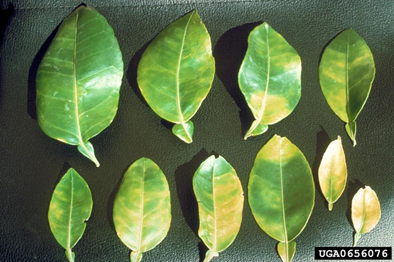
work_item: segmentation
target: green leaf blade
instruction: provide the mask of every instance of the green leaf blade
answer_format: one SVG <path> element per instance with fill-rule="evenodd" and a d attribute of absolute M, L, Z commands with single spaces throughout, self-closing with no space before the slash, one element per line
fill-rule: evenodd
<path fill-rule="evenodd" d="M 364 188 L 360 188 L 353 198 L 352 201 L 352 205 L 351 209 L 352 213 L 351 215 L 354 229 L 356 230 L 354 245 L 355 247 L 362 234 L 368 233 L 376 226 L 380 219 L 381 215 L 381 210 L 379 200 L 374 190 L 372 190 L 368 185 Z"/>
<path fill-rule="evenodd" d="M 98 162 L 94 155 L 94 150 L 88 150 L 86 145 L 89 139 L 97 135 L 111 123 L 116 114 L 119 97 L 119 91 L 123 74 L 123 66 L 122 55 L 112 29 L 104 17 L 99 14 L 94 8 L 80 6 L 63 21 L 42 60 L 39 67 L 36 80 L 37 86 L 37 116 L 40 127 L 48 136 L 68 144 L 79 146 L 89 153 L 84 155 L 92 160 L 98 167 Z"/>
<path fill-rule="evenodd" d="M 86 222 L 89 218 L 91 214 L 93 204 L 91 192 L 87 184 L 84 180 L 74 169 L 70 168 L 57 185 L 53 193 L 50 204 L 48 214 L 48 219 L 51 230 L 58 243 L 66 250 L 66 254 L 70 261 L 73 261 L 75 256 L 71 250 L 81 238 L 86 228 Z"/>
<path fill-rule="evenodd" d="M 183 17 L 172 23 L 156 36 L 145 51 L 138 66 L 137 79 L 140 90 L 145 99 L 154 112 L 162 118 L 170 122 L 184 126 L 195 114 L 210 91 L 214 75 L 215 67 L 214 69 L 215 62 L 212 55 L 211 40 L 206 28 L 196 11 L 192 11 Z M 185 142 L 190 143 L 192 134 L 187 128 L 184 128 L 190 138 L 185 138 L 184 134 L 173 133 Z"/>
<path fill-rule="evenodd" d="M 312 174 L 308 163 L 300 150 L 286 138 L 275 135 L 266 145 L 264 145 L 257 155 L 251 172 L 248 187 L 249 203 L 254 217 L 260 228 L 273 238 L 285 244 L 295 239 L 304 229 L 308 221 L 313 209 L 315 192 Z"/>
<path fill-rule="evenodd" d="M 244 197 L 242 187 L 239 179 L 233 167 L 222 157 L 215 158 L 215 156 L 211 156 L 202 163 L 196 172 L 193 178 L 193 189 L 198 202 L 200 226 L 198 233 L 200 237 L 209 249 L 206 255 L 205 261 L 210 261 L 213 257 L 218 256 L 218 253 L 226 249 L 235 239 L 239 231 L 242 219 L 242 214 Z"/>
<path fill-rule="evenodd" d="M 347 168 L 345 156 L 344 151 L 342 145 L 341 137 L 338 136 L 337 140 L 332 141 L 329 145 L 324 154 L 318 171 L 318 175 L 320 187 L 324 196 L 328 203 L 329 209 L 331 211 L 334 203 L 338 200 L 344 191 L 346 186 L 347 178 Z"/>
<path fill-rule="evenodd" d="M 251 136 L 255 136 L 263 133 L 268 129 L 268 125 L 274 124 L 280 121 L 289 115 L 294 109 L 300 100 L 301 94 L 301 61 L 299 55 L 289 43 L 279 34 L 266 23 L 256 27 L 250 34 L 248 40 L 248 48 L 240 69 L 238 77 L 239 85 L 248 105 L 256 119 L 249 130 L 245 135 L 245 139 Z"/>
<path fill-rule="evenodd" d="M 142 253 L 151 250 L 163 240 L 167 234 L 171 221 L 171 214 L 170 193 L 168 183 L 165 176 L 158 166 L 151 160 L 147 158 L 141 158 L 131 165 L 124 176 L 114 202 L 113 215 L 113 219 L 116 231 L 121 240 L 132 252 L 131 257 L 133 261 L 139 261 L 142 257 Z"/>
<path fill-rule="evenodd" d="M 356 145 L 356 120 L 367 100 L 370 92 L 375 75 L 375 66 L 373 56 L 369 48 L 364 39 L 351 29 L 346 29 L 331 41 L 324 51 L 319 67 L 319 78 L 322 91 L 330 107 L 339 118 L 346 123 L 346 131 L 352 140 L 354 145 Z"/>

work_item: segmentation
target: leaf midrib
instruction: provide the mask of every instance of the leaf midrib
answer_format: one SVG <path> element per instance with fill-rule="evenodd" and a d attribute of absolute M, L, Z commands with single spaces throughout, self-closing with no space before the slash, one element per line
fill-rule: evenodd
<path fill-rule="evenodd" d="M 79 113 L 78 92 L 78 88 L 76 76 L 76 60 L 77 40 L 78 20 L 79 16 L 79 12 L 77 12 L 75 18 L 74 42 L 73 65 L 73 83 L 74 97 L 75 115 L 75 119 L 77 130 L 77 136 L 81 146 L 82 145 L 84 144 L 82 138 L 80 124 L 79 117 Z"/>
<path fill-rule="evenodd" d="M 192 13 L 189 18 L 187 22 L 185 27 L 181 45 L 181 48 L 179 54 L 177 67 L 176 74 L 176 85 L 177 105 L 177 109 L 180 120 L 182 125 L 185 130 L 186 131 L 185 121 L 184 120 L 181 108 L 180 95 L 180 81 L 179 77 L 180 73 L 180 68 L 183 54 L 186 37 L 187 32 L 192 16 L 193 18 L 194 13 Z M 185 132 L 189 138 L 190 140 L 191 138 L 188 132 L 186 132 Z"/>
<path fill-rule="evenodd" d="M 279 155 L 280 176 L 281 188 L 281 199 L 282 213 L 282 217 L 285 240 L 285 249 L 286 261 L 289 261 L 288 252 L 289 254 L 288 247 L 288 240 L 286 224 L 285 210 L 284 201 L 283 179 L 282 164 L 282 140 L 280 140 L 279 145 L 280 150 Z"/>
<path fill-rule="evenodd" d="M 71 250 L 71 236 L 72 218 L 73 208 L 73 204 L 74 198 L 73 200 L 74 190 L 74 176 L 71 172 L 71 184 L 70 201 L 70 208 L 69 215 L 68 228 L 67 245 L 67 249 L 70 250 Z"/>
<path fill-rule="evenodd" d="M 141 218 L 139 222 L 139 228 L 138 237 L 137 250 L 135 251 L 140 252 L 141 250 L 142 241 L 144 218 L 144 188 L 144 178 L 146 170 L 145 164 L 145 160 L 144 160 L 142 165 L 143 171 L 142 169 L 141 182 L 141 186 L 140 205 L 140 210 Z"/>
<path fill-rule="evenodd" d="M 213 251 L 216 252 L 217 246 L 217 221 L 216 206 L 216 202 L 215 185 L 215 162 L 213 163 L 212 174 L 212 191 L 213 205 L 213 209 L 214 215 L 213 213 L 214 219 L 214 229 L 213 246 Z"/>

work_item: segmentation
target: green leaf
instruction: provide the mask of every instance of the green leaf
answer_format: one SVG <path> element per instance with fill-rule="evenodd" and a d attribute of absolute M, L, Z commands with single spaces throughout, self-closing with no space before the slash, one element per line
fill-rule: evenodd
<path fill-rule="evenodd" d="M 192 11 L 171 24 L 155 37 L 143 54 L 138 67 L 137 78 L 138 84 L 142 94 L 153 111 L 162 118 L 175 124 L 173 129 L 173 133 L 186 143 L 191 143 L 194 127 L 190 120 L 194 115 L 209 92 L 213 81 L 215 68 L 214 67 L 215 62 L 212 55 L 211 40 L 206 28 L 196 11 Z"/>
<path fill-rule="evenodd" d="M 80 6 L 63 21 L 39 66 L 36 79 L 37 87 L 37 112 L 38 122 L 41 128 L 48 136 L 68 144 L 78 146 L 79 151 L 99 166 L 98 162 L 95 156 L 93 146 L 88 140 L 97 135 L 111 123 L 117 111 L 121 81 L 123 74 L 123 62 L 119 46 L 112 29 L 104 17 L 93 8 Z"/>
<path fill-rule="evenodd" d="M 283 261 L 291 261 L 295 251 L 295 244 L 294 240 L 302 231 L 305 227 L 311 214 L 314 205 L 315 189 L 311 170 L 307 161 L 301 151 L 286 138 L 275 135 L 259 152 L 256 157 L 250 176 L 248 187 L 248 198 L 252 213 L 260 228 L 273 238 L 280 242 L 277 248 L 279 254 Z"/>
<path fill-rule="evenodd" d="M 360 37 L 353 29 L 347 29 L 334 38 L 325 49 L 320 62 L 319 71 L 320 84 L 323 93 L 330 107 L 339 118 L 346 123 L 346 130 L 354 145 L 356 145 L 356 120 L 365 104 L 370 92 L 375 75 L 375 66 L 373 56 L 369 48 L 362 37 Z"/>
<path fill-rule="evenodd" d="M 331 211 L 333 207 L 333 203 L 337 201 L 342 194 L 346 186 L 347 176 L 347 168 L 345 156 L 340 136 L 338 136 L 338 139 L 330 143 L 324 154 L 318 171 L 318 175 L 320 187 L 325 198 L 328 202 L 328 206 L 330 211 Z"/>
<path fill-rule="evenodd" d="M 294 109 L 300 100 L 301 94 L 301 61 L 299 55 L 289 43 L 265 22 L 255 28 L 250 34 L 248 40 L 248 48 L 239 72 L 238 78 L 239 86 L 245 97 L 246 101 L 254 116 L 255 120 L 243 139 L 246 139 L 251 136 L 256 136 L 266 132 L 268 126 L 277 123 L 289 115 Z"/>
<path fill-rule="evenodd" d="M 368 185 L 364 188 L 359 189 L 355 195 L 352 200 L 352 220 L 354 228 L 356 232 L 354 242 L 355 247 L 362 234 L 368 233 L 370 231 L 376 226 L 379 221 L 381 216 L 381 212 L 380 205 L 378 198 L 374 190 L 372 190 Z"/>
<path fill-rule="evenodd" d="M 70 168 L 57 185 L 54 191 L 51 199 L 48 213 L 48 217 L 50 228 L 57 241 L 66 251 L 66 255 L 69 261 L 74 261 L 75 255 L 72 249 L 81 238 L 86 228 L 86 222 L 89 218 L 91 214 L 93 202 L 91 192 L 85 180 L 72 168 Z"/>
<path fill-rule="evenodd" d="M 241 184 L 236 172 L 230 164 L 222 157 L 215 158 L 215 156 L 211 156 L 202 163 L 196 172 L 193 178 L 193 188 L 198 203 L 200 224 L 198 234 L 205 244 L 209 249 L 206 255 L 204 262 L 208 262 L 214 257 L 218 256 L 218 253 L 226 249 L 235 239 L 239 231 L 242 219 L 242 214 L 244 198 Z"/>
<path fill-rule="evenodd" d="M 113 219 L 116 231 L 118 236 L 127 247 L 132 250 L 130 257 L 131 262 L 141 261 L 142 253 L 152 249 L 164 239 L 170 227 L 171 219 L 171 214 L 170 193 L 168 183 L 165 176 L 158 166 L 151 160 L 147 158 L 141 158 L 130 166 L 125 174 L 115 198 L 113 210 Z"/>

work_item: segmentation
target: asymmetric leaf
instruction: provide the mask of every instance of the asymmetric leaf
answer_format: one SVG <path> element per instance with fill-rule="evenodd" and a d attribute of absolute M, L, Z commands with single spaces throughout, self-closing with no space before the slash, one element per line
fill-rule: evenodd
<path fill-rule="evenodd" d="M 368 185 L 364 189 L 360 188 L 353 198 L 352 203 L 352 220 L 354 228 L 356 232 L 354 242 L 355 247 L 362 234 L 368 233 L 370 231 L 376 226 L 379 221 L 381 216 L 381 212 L 380 205 L 378 198 L 374 190 L 372 190 Z"/>
<path fill-rule="evenodd" d="M 89 218 L 91 214 L 93 202 L 91 192 L 87 184 L 81 176 L 72 168 L 70 168 L 57 185 L 53 193 L 50 203 L 48 214 L 48 219 L 51 230 L 57 241 L 62 247 L 66 249 L 66 255 L 69 261 L 75 261 L 75 255 L 72 249 L 81 238 L 86 228 L 86 222 Z"/>
<path fill-rule="evenodd" d="M 330 143 L 323 156 L 318 172 L 319 182 L 322 192 L 328 203 L 329 210 L 331 211 L 334 203 L 337 201 L 342 194 L 346 186 L 347 176 L 347 168 L 345 156 L 340 136 L 338 136 L 338 139 Z"/>
<path fill-rule="evenodd" d="M 193 178 L 193 188 L 198 204 L 200 225 L 198 233 L 200 237 L 208 248 L 204 262 L 208 262 L 214 257 L 218 256 L 218 253 L 226 249 L 235 239 L 239 231 L 242 219 L 242 214 L 244 198 L 241 184 L 236 172 L 230 164 L 222 157 L 215 158 L 215 156 L 211 156 L 200 165 Z"/>
<path fill-rule="evenodd" d="M 301 94 L 301 61 L 299 55 L 289 43 L 265 22 L 255 28 L 250 34 L 248 40 L 248 48 L 239 72 L 238 78 L 239 86 L 245 97 L 246 101 L 254 116 L 255 120 L 244 138 L 246 139 L 251 136 L 256 136 L 266 132 L 268 126 L 276 123 L 288 116 L 294 109 L 300 100 Z"/>
<path fill-rule="evenodd" d="M 190 120 L 197 111 L 203 101 L 209 93 L 214 76 L 214 59 L 212 55 L 211 40 L 206 28 L 196 11 L 192 11 L 186 15 L 171 24 L 155 37 L 143 54 L 138 67 L 137 78 L 138 84 L 142 94 L 153 111 L 162 118 L 170 122 L 175 123 L 172 132 L 182 140 L 187 143 L 191 143 L 194 130 L 194 125 Z"/>
<path fill-rule="evenodd" d="M 37 87 L 37 116 L 40 127 L 48 136 L 68 144 L 78 146 L 79 151 L 99 166 L 98 162 L 95 156 L 93 147 L 89 140 L 107 127 L 113 120 L 117 110 L 119 97 L 119 91 L 123 74 L 123 62 L 119 46 L 112 29 L 104 17 L 93 8 L 80 6 L 72 14 L 65 18 L 57 32 L 39 66 L 36 79 Z"/>
<path fill-rule="evenodd" d="M 331 41 L 325 49 L 320 62 L 319 71 L 320 84 L 323 93 L 330 107 L 339 118 L 346 123 L 346 130 L 355 147 L 356 144 L 356 119 L 364 106 L 369 95 L 375 75 L 375 66 L 373 56 L 369 48 L 363 38 L 358 35 L 353 29 L 346 29 Z"/>
<path fill-rule="evenodd" d="M 252 213 L 260 228 L 273 238 L 279 241 L 277 248 L 278 253 L 284 262 L 292 261 L 291 260 L 294 255 L 296 246 L 294 240 L 302 231 L 305 227 L 311 214 L 314 205 L 315 189 L 311 170 L 307 161 L 301 151 L 286 138 L 275 135 L 259 152 L 256 157 L 250 176 L 248 187 L 248 197 Z"/>
<path fill-rule="evenodd" d="M 170 193 L 168 183 L 165 176 L 158 166 L 151 160 L 147 158 L 141 158 L 131 165 L 125 174 L 115 198 L 113 210 L 113 219 L 116 231 L 118 236 L 127 247 L 132 250 L 130 257 L 131 262 L 137 262 L 142 260 L 142 253 L 152 249 L 164 239 L 169 229 L 171 221 L 171 214 Z"/>

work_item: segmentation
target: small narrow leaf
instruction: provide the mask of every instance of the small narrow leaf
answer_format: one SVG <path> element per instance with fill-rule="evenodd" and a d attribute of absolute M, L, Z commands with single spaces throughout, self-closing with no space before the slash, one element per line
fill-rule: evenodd
<path fill-rule="evenodd" d="M 301 61 L 299 55 L 289 43 L 265 22 L 255 28 L 250 34 L 248 40 L 248 48 L 240 69 L 238 77 L 239 86 L 245 97 L 246 101 L 254 116 L 255 120 L 244 138 L 246 139 L 251 136 L 256 136 L 266 132 L 268 126 L 277 123 L 289 115 L 294 109 L 300 100 L 301 92 Z"/>
<path fill-rule="evenodd" d="M 226 249 L 234 240 L 238 234 L 242 219 L 242 214 L 244 198 L 241 184 L 236 172 L 230 164 L 222 157 L 215 158 L 215 156 L 211 156 L 202 163 L 196 172 L 193 178 L 193 188 L 197 199 L 199 210 L 199 216 L 200 224 L 198 234 L 208 248 L 204 262 L 208 262 L 214 257 L 218 256 L 218 253 Z"/>
<path fill-rule="evenodd" d="M 72 249 L 82 236 L 86 227 L 86 222 L 89 218 L 91 213 L 93 204 L 91 192 L 87 184 L 81 176 L 72 168 L 70 168 L 57 185 L 53 193 L 50 203 L 48 214 L 48 219 L 51 231 L 58 242 L 66 251 L 66 255 L 69 261 L 74 261 L 75 255 Z"/>
<path fill-rule="evenodd" d="M 370 231 L 376 226 L 379 221 L 381 216 L 381 212 L 380 205 L 378 198 L 374 190 L 372 190 L 368 185 L 364 188 L 359 189 L 353 198 L 352 203 L 352 218 L 353 226 L 356 232 L 355 235 L 354 245 L 355 247 L 362 234 L 368 233 Z"/>
<path fill-rule="evenodd" d="M 320 62 L 319 71 L 320 84 L 323 93 L 330 107 L 339 118 L 346 123 L 345 128 L 355 147 L 356 143 L 356 120 L 368 98 L 375 75 L 375 66 L 373 56 L 368 46 L 362 37 L 360 37 L 353 29 L 346 29 L 331 41 L 325 49 Z"/>
<path fill-rule="evenodd" d="M 133 262 L 141 261 L 143 252 L 147 252 L 159 244 L 167 236 L 171 221 L 171 214 L 170 193 L 168 183 L 165 176 L 158 166 L 151 160 L 147 158 L 141 158 L 131 165 L 125 174 L 115 198 L 113 210 L 113 219 L 116 231 L 118 236 L 125 245 L 131 250 L 130 259 Z"/>
<path fill-rule="evenodd" d="M 177 136 L 186 143 L 191 143 L 194 129 L 194 124 L 189 120 L 193 117 L 208 94 L 211 88 L 215 70 L 214 66 L 215 62 L 212 55 L 211 40 L 206 28 L 196 11 L 192 11 L 186 15 L 171 24 L 155 37 L 143 54 L 138 67 L 137 78 L 138 84 L 142 94 L 147 102 L 154 112 L 164 119 L 175 124 L 172 131 Z"/>
<path fill-rule="evenodd" d="M 112 29 L 104 17 L 91 7 L 80 6 L 63 21 L 50 45 L 39 66 L 36 79 L 37 87 L 37 116 L 40 127 L 50 137 L 71 145 L 75 145 L 82 154 L 99 166 L 99 162 L 96 158 L 92 144 L 88 140 L 97 135 L 111 123 L 115 116 L 118 107 L 119 91 L 123 74 L 123 66 L 122 55 Z"/>
<path fill-rule="evenodd" d="M 286 262 L 290 262 L 295 253 L 295 244 L 294 239 L 302 232 L 306 225 L 312 212 L 314 204 L 315 190 L 311 170 L 307 161 L 301 151 L 286 138 L 276 135 L 264 145 L 257 155 L 250 176 L 248 187 L 248 198 L 252 213 L 260 228 L 273 238 L 279 241 L 277 249 L 279 256 Z"/>
<path fill-rule="evenodd" d="M 331 211 L 334 203 L 339 199 L 343 192 L 346 186 L 347 176 L 347 168 L 345 156 L 340 135 L 337 140 L 331 142 L 324 154 L 319 168 L 318 173 L 320 187 L 324 196 L 328 203 L 329 210 Z"/>

